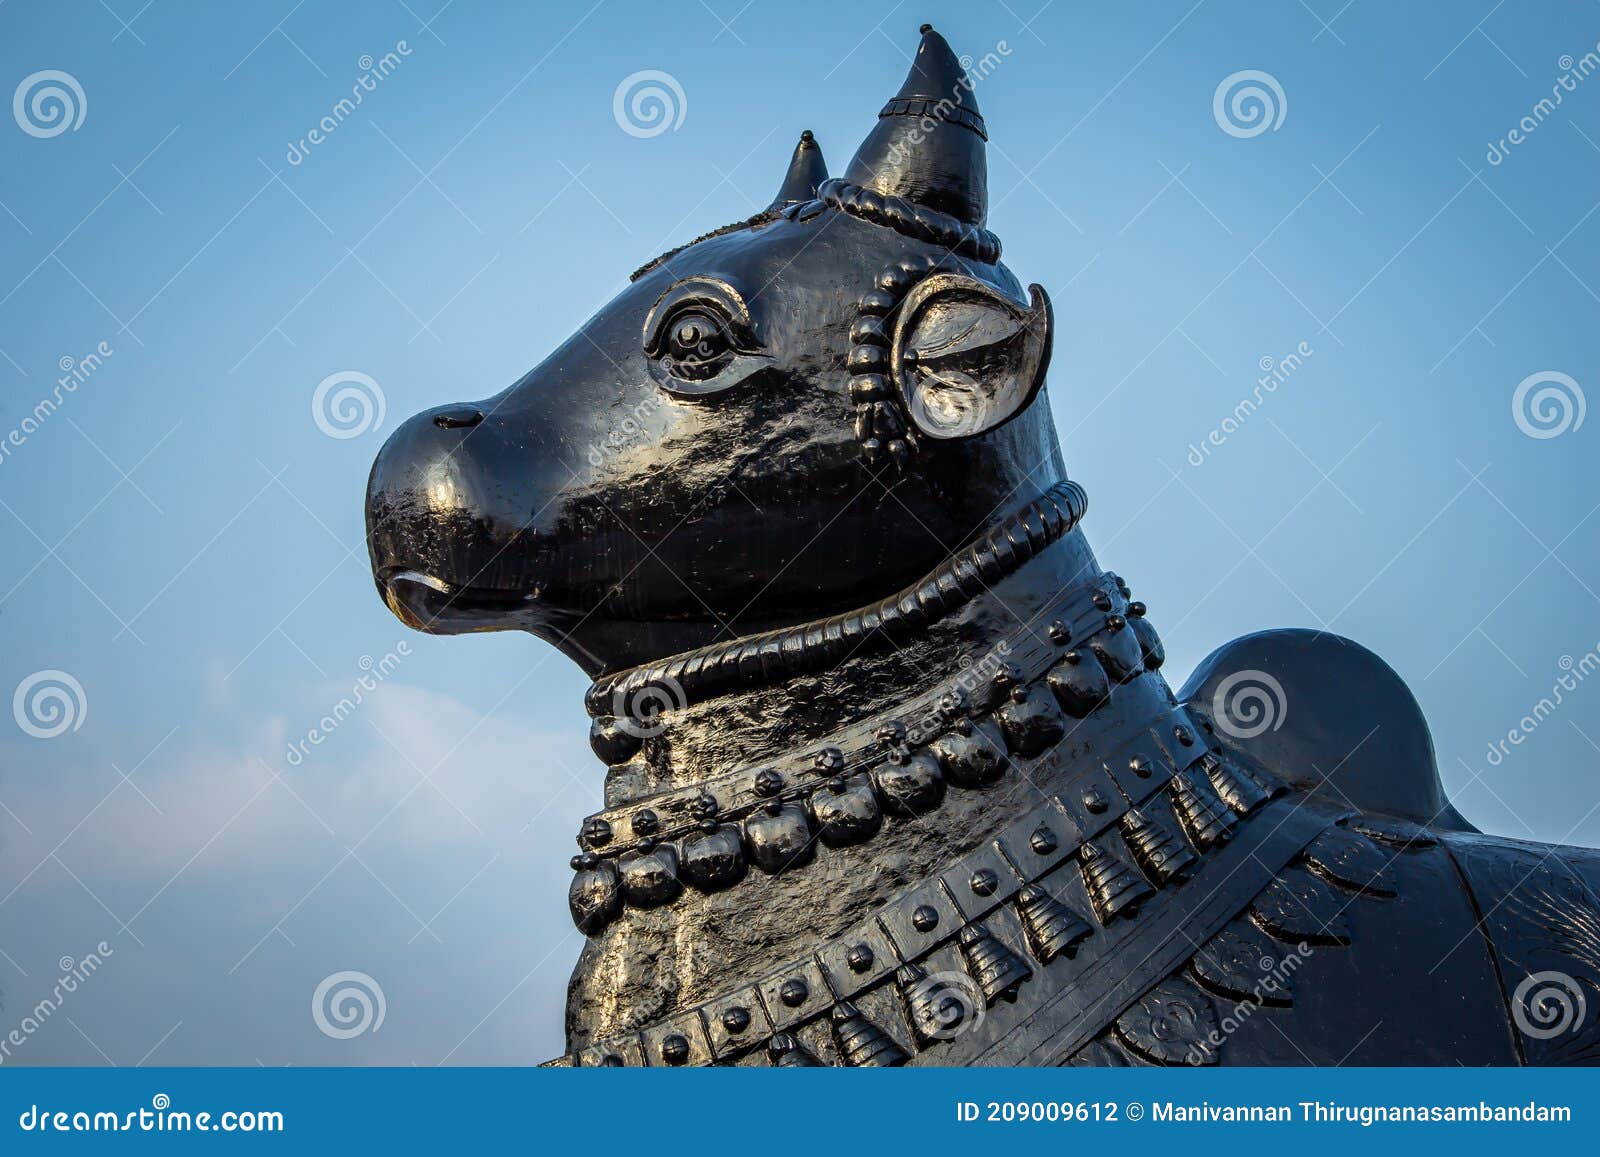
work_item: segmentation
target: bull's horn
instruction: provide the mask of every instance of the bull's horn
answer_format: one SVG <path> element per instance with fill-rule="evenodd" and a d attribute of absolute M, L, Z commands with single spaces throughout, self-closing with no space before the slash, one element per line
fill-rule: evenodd
<path fill-rule="evenodd" d="M 923 25 L 921 43 L 905 82 L 880 113 L 878 123 L 863 142 L 845 173 L 845 180 L 881 194 L 901 197 L 979 226 L 985 222 L 987 206 L 986 126 L 976 104 L 971 82 L 946 40 L 929 25 Z"/>
<path fill-rule="evenodd" d="M 779 192 L 769 208 L 775 210 L 815 199 L 819 185 L 828 178 L 826 164 L 820 148 L 810 130 L 803 130 L 795 149 Z"/>

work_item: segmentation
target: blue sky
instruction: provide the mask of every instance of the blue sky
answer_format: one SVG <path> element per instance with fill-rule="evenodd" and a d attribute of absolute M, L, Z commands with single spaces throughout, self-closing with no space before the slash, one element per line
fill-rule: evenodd
<path fill-rule="evenodd" d="M 799 130 L 812 128 L 837 173 L 903 76 L 920 21 L 933 21 L 960 54 L 999 59 L 976 90 L 990 129 L 991 220 L 1019 277 L 1046 285 L 1059 322 L 1050 389 L 1069 467 L 1093 498 L 1085 530 L 1103 563 L 1129 578 L 1164 634 L 1173 684 L 1227 638 L 1268 626 L 1322 626 L 1372 646 L 1409 680 L 1429 717 L 1451 798 L 1480 827 L 1514 836 L 1600 845 L 1600 687 L 1582 684 L 1496 763 L 1487 751 L 1600 642 L 1599 417 L 1552 435 L 1512 409 L 1518 385 L 1536 374 L 1573 403 L 1600 383 L 1600 77 L 1570 78 L 1600 40 L 1596 4 L 1193 3 L 844 5 L 578 3 L 542 14 L 495 3 L 231 4 L 9 2 L 0 8 L 0 77 L 7 92 L 47 69 L 73 77 L 82 123 L 0 117 L 0 439 L 16 431 L 0 461 L 0 691 L 55 670 L 78 681 L 75 726 L 50 739 L 0 727 L 0 1031 L 52 989 L 62 964 L 108 945 L 106 963 L 8 1063 L 523 1063 L 559 1053 L 565 979 L 578 950 L 563 899 L 573 832 L 600 797 L 576 668 L 528 637 L 434 639 L 408 634 L 377 600 L 366 568 L 360 500 L 381 438 L 418 408 L 498 391 L 581 325 L 644 259 L 767 203 Z M 381 1029 L 335 1040 L 309 1014 L 317 984 L 340 970 L 370 974 L 386 997 Z M 682 89 L 682 124 L 647 138 L 624 132 L 612 113 L 618 83 L 646 68 L 669 71 Z M 350 371 L 377 384 L 385 415 L 354 437 L 328 437 L 312 414 L 318 383 Z M 1224 131 L 1212 99 L 1226 76 L 1265 71 L 1282 91 L 1274 129 Z M 296 765 L 286 755 L 365 672 L 383 667 L 376 691 Z M 1222 426 L 1269 366 L 1300 350 L 1300 362 L 1241 424 Z M 393 62 L 319 144 L 290 152 L 390 52 Z M 44 420 L 23 428 L 67 360 L 92 366 Z"/>

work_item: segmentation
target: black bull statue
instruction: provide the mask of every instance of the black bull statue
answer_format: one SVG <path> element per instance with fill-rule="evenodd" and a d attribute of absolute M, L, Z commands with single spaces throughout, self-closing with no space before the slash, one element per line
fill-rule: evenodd
<path fill-rule="evenodd" d="M 559 647 L 590 675 L 591 746 L 608 767 L 603 810 L 581 826 L 569 906 L 587 941 L 568 991 L 566 1065 L 1594 1063 L 1600 1056 L 1600 854 L 1478 834 L 1443 796 L 1426 721 L 1402 680 L 1369 650 L 1330 634 L 1280 629 L 1238 639 L 1212 654 L 1174 696 L 1156 629 L 1121 577 L 1101 569 L 1082 532 L 1086 491 L 1066 476 L 1044 387 L 1053 319 L 1044 290 L 1019 285 L 986 222 L 986 127 L 961 66 L 942 37 L 925 26 L 913 68 L 840 179 L 805 132 L 773 205 L 652 261 L 575 336 L 501 394 L 416 414 L 389 438 L 371 472 L 367 511 L 371 563 L 382 599 L 408 626 L 441 633 L 522 628 Z"/>

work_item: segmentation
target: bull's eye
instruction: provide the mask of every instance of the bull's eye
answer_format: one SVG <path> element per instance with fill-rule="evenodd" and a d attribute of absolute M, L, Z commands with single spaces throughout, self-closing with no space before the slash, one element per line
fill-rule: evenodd
<path fill-rule="evenodd" d="M 707 397 L 724 393 L 773 363 L 757 339 L 745 301 L 728 283 L 699 276 L 677 284 L 659 298 L 646 317 L 643 331 L 644 349 L 652 379 L 664 390 L 679 397 Z"/>
<path fill-rule="evenodd" d="M 666 343 L 661 355 L 664 370 L 683 381 L 701 382 L 715 376 L 726 366 L 733 353 L 733 343 L 723 322 L 709 313 L 695 310 L 686 310 L 673 318 L 669 324 Z"/>

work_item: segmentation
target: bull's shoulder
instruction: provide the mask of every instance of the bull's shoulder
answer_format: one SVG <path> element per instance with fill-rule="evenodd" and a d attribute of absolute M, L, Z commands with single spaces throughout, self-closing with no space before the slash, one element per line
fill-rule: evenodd
<path fill-rule="evenodd" d="M 1490 947 L 1523 1054 L 1530 1064 L 1600 1064 L 1600 850 L 1559 845 L 1549 845 L 1474 833 L 1444 833 L 1441 838 L 1460 871 L 1481 916 L 1479 927 Z"/>
<path fill-rule="evenodd" d="M 1277 629 L 1243 636 L 1220 647 L 1200 663 L 1177 696 L 1187 708 L 1209 722 L 1221 742 L 1299 786 L 1349 805 L 1442 830 L 1473 830 L 1446 798 L 1437 771 L 1431 735 L 1418 703 L 1400 676 L 1376 654 L 1341 636 L 1302 629 Z"/>
<path fill-rule="evenodd" d="M 1187 1030 L 1195 1042 L 1182 1063 L 1273 1065 L 1515 1064 L 1524 1059 L 1489 946 L 1478 932 L 1479 912 L 1440 834 L 1394 818 L 1356 814 L 1326 825 L 1257 888 L 1235 916 L 1207 938 L 1192 931 L 1195 951 L 1183 967 L 1149 990 L 1073 1061 L 1081 1064 L 1174 1063 L 1156 1042 Z M 1293 793 L 1240 825 L 1240 839 L 1251 839 L 1251 825 L 1280 823 L 1284 814 L 1325 810 Z"/>

